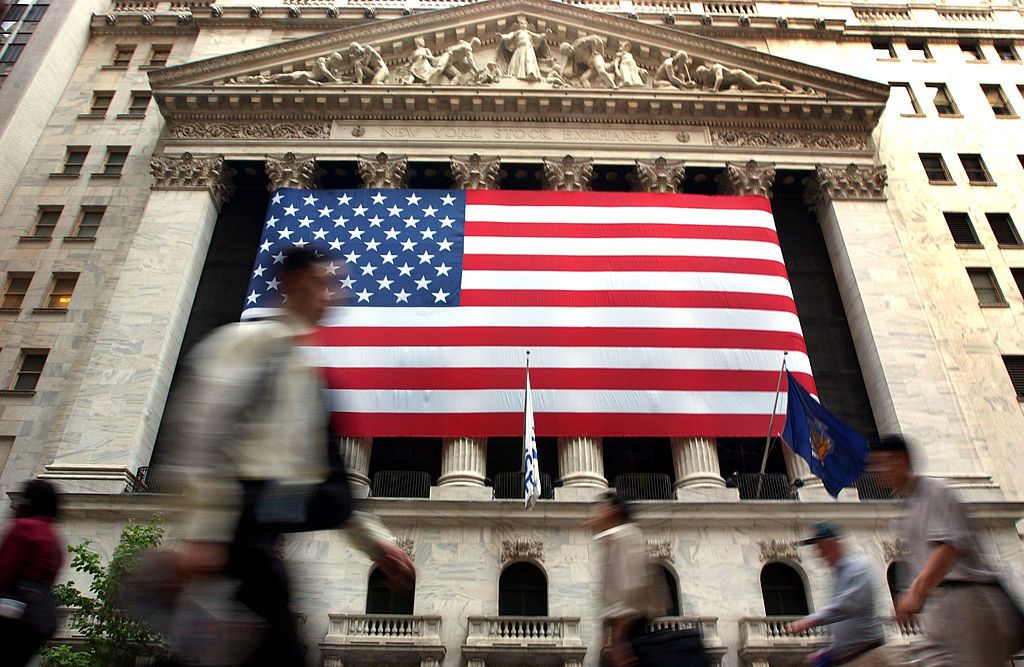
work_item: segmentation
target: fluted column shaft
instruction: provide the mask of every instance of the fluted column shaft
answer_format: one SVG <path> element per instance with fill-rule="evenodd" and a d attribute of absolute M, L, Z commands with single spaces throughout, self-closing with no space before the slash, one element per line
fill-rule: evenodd
<path fill-rule="evenodd" d="M 486 473 L 486 439 L 480 438 L 459 437 L 443 439 L 442 447 L 442 468 L 441 475 L 438 481 L 438 486 L 483 486 Z"/>
<path fill-rule="evenodd" d="M 799 481 L 797 493 L 800 500 L 825 500 L 831 498 L 820 479 L 811 472 L 808 464 L 802 457 L 794 453 L 780 442 L 777 446 L 783 447 L 784 456 L 787 472 L 791 483 L 795 484 Z M 844 492 L 846 496 L 851 495 Z"/>
<path fill-rule="evenodd" d="M 725 480 L 721 477 L 717 451 L 717 440 L 712 437 L 691 437 L 687 438 L 672 438 L 671 443 L 674 468 L 676 489 L 697 488 L 725 488 Z"/>
<path fill-rule="evenodd" d="M 604 476 L 602 439 L 589 437 L 562 437 L 558 442 L 559 469 L 561 473 L 562 487 L 580 487 L 598 489 L 608 488 L 608 483 Z"/>
<path fill-rule="evenodd" d="M 367 491 L 370 485 L 369 470 L 370 459 L 372 450 L 372 439 L 360 437 L 341 437 L 339 443 L 344 459 L 346 470 L 350 481 L 354 487 L 353 492 L 357 491 L 358 487 L 364 487 Z M 366 495 L 358 493 L 355 495 Z"/>

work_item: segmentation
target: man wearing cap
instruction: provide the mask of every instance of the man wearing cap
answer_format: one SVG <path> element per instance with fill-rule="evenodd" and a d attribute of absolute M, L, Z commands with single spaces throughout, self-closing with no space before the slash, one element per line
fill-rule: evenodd
<path fill-rule="evenodd" d="M 833 641 L 823 650 L 809 656 L 807 662 L 816 666 L 845 665 L 863 667 L 887 667 L 896 663 L 884 645 L 884 635 L 882 625 L 877 615 L 875 601 L 876 582 L 864 557 L 847 551 L 841 541 L 838 529 L 830 523 L 822 522 L 815 525 L 811 536 L 799 543 L 803 545 L 814 545 L 818 554 L 833 571 L 834 587 L 831 603 L 819 611 L 789 624 L 786 629 L 795 635 L 818 625 L 831 625 Z"/>
<path fill-rule="evenodd" d="M 955 492 L 941 480 L 915 474 L 912 455 L 904 438 L 898 435 L 884 436 L 872 449 L 869 466 L 883 484 L 905 499 L 899 527 L 907 552 L 898 573 L 903 590 L 896 602 L 897 619 L 906 624 L 923 610 L 924 638 L 911 646 L 914 664 L 932 667 L 1003 667 L 1020 646 L 1024 635 L 1024 618 L 1000 583 L 1001 575 L 981 550 Z"/>

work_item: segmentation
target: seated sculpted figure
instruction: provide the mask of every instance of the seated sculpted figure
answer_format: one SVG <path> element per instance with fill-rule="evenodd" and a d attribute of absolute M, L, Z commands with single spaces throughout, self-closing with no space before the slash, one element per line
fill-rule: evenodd
<path fill-rule="evenodd" d="M 767 92 L 788 93 L 793 92 L 784 86 L 769 82 L 759 82 L 757 78 L 741 69 L 735 68 L 728 68 L 719 63 L 699 66 L 694 73 L 695 78 L 702 88 L 713 91 L 727 90 L 731 89 L 763 91 Z"/>
<path fill-rule="evenodd" d="M 605 39 L 596 35 L 589 35 L 575 40 L 572 44 L 562 43 L 560 50 L 566 61 L 562 74 L 563 78 L 568 82 L 588 87 L 593 86 L 600 86 L 610 88 L 617 88 L 604 56 Z"/>
<path fill-rule="evenodd" d="M 435 67 L 427 82 L 432 84 L 443 83 L 445 77 L 455 85 L 473 83 L 481 69 L 476 63 L 473 52 L 481 43 L 480 38 L 474 37 L 470 41 L 462 40 L 448 48 L 438 57 Z"/>
<path fill-rule="evenodd" d="M 654 87 L 675 87 L 681 89 L 688 89 L 695 88 L 697 84 L 690 75 L 689 68 L 691 59 L 685 51 L 679 50 L 662 62 L 654 76 Z"/>
<path fill-rule="evenodd" d="M 355 84 L 369 84 L 374 85 L 382 83 L 389 74 L 389 69 L 378 51 L 371 46 L 352 42 L 349 48 L 349 56 L 353 67 Z"/>

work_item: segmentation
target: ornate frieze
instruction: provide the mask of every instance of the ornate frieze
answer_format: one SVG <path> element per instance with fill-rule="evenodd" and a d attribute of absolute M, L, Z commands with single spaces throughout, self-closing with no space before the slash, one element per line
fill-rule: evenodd
<path fill-rule="evenodd" d="M 467 190 L 474 190 L 485 189 L 492 190 L 499 189 L 500 163 L 500 158 L 484 158 L 475 153 L 465 158 L 451 157 L 450 160 L 452 175 L 457 188 Z"/>
<path fill-rule="evenodd" d="M 152 157 L 150 165 L 155 180 L 153 190 L 208 190 L 218 210 L 233 192 L 232 177 L 232 170 L 224 167 L 224 157 L 220 155 L 209 155 L 197 156 L 187 152 L 178 155 L 157 154 Z"/>
<path fill-rule="evenodd" d="M 280 158 L 276 158 L 269 156 L 265 158 L 268 181 L 267 187 L 271 192 L 280 188 L 313 189 L 316 185 L 317 170 L 314 157 L 302 158 L 296 156 L 293 152 L 289 152 Z"/>
<path fill-rule="evenodd" d="M 414 541 L 412 538 L 402 539 L 395 538 L 395 544 L 397 547 L 408 555 L 410 559 L 415 560 L 415 554 L 414 556 L 415 548 Z"/>
<path fill-rule="evenodd" d="M 544 546 L 543 542 L 539 540 L 513 539 L 513 540 L 502 540 L 502 562 L 503 564 L 516 560 L 528 559 L 543 562 L 543 556 Z"/>
<path fill-rule="evenodd" d="M 863 151 L 869 148 L 866 136 L 857 134 L 822 133 L 763 130 L 723 130 L 711 129 L 711 139 L 713 144 L 725 146 L 789 148 Z"/>
<path fill-rule="evenodd" d="M 668 540 L 646 540 L 645 545 L 648 557 L 656 561 L 669 562 L 674 562 L 674 556 L 672 551 L 671 544 Z"/>
<path fill-rule="evenodd" d="M 239 123 L 215 122 L 180 122 L 176 121 L 169 124 L 169 132 L 174 139 L 223 139 L 242 140 L 279 138 L 302 139 L 326 139 L 330 137 L 331 123 L 326 121 L 294 122 L 261 122 Z"/>
<path fill-rule="evenodd" d="M 769 541 L 759 541 L 758 544 L 760 552 L 760 562 L 765 563 L 775 561 L 788 561 L 797 563 L 801 562 L 801 558 L 795 543 L 792 541 L 778 539 Z"/>
<path fill-rule="evenodd" d="M 906 544 L 903 539 L 891 540 L 886 540 L 882 542 L 882 550 L 883 556 L 887 562 L 898 561 L 907 554 Z"/>
<path fill-rule="evenodd" d="M 569 154 L 558 160 L 552 160 L 545 158 L 543 162 L 545 188 L 549 190 L 564 191 L 589 191 L 591 187 L 591 182 L 593 171 L 593 159 L 577 159 Z"/>
<path fill-rule="evenodd" d="M 644 192 L 667 193 L 676 193 L 685 175 L 685 167 L 682 161 L 669 161 L 662 157 L 658 157 L 654 160 L 636 160 L 636 171 L 638 190 Z"/>
<path fill-rule="evenodd" d="M 887 174 L 885 166 L 859 166 L 854 163 L 844 167 L 834 167 L 818 165 L 815 171 L 814 182 L 808 186 L 808 202 L 817 206 L 829 201 L 850 200 L 886 200 L 884 192 L 887 181 Z"/>
<path fill-rule="evenodd" d="M 730 163 L 726 165 L 725 172 L 716 179 L 720 188 L 725 194 L 745 196 L 754 195 L 764 196 L 770 199 L 772 195 L 772 188 L 776 172 L 774 165 L 768 164 L 760 164 L 753 160 L 743 163 Z"/>
<path fill-rule="evenodd" d="M 406 186 L 408 175 L 408 161 L 406 157 L 390 158 L 386 153 L 382 152 L 374 157 L 357 156 L 358 171 L 363 182 L 363 188 L 402 188 Z"/>

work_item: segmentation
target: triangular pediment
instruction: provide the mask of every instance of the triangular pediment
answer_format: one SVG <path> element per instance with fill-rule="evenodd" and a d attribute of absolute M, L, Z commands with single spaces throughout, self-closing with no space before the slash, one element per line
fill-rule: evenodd
<path fill-rule="evenodd" d="M 176 115 L 220 115 L 242 112 L 268 115 L 294 109 L 330 117 L 332 110 L 369 117 L 434 114 L 486 116 L 604 116 L 609 119 L 646 116 L 653 122 L 669 114 L 676 119 L 712 117 L 717 121 L 755 117 L 818 121 L 820 128 L 837 124 L 868 129 L 876 123 L 889 91 L 884 85 L 664 26 L 653 25 L 546 0 L 489 0 L 479 3 L 345 28 L 150 72 L 150 81 L 160 108 L 170 121 Z"/>

